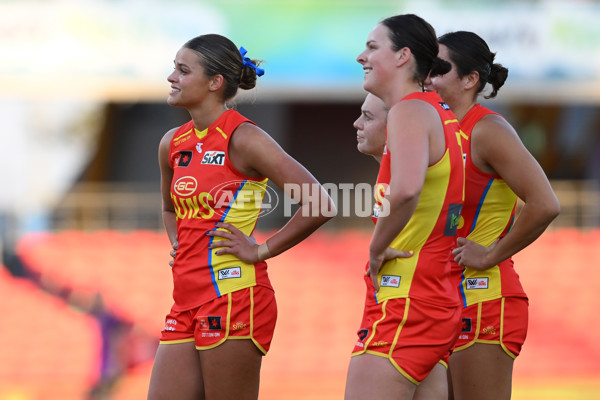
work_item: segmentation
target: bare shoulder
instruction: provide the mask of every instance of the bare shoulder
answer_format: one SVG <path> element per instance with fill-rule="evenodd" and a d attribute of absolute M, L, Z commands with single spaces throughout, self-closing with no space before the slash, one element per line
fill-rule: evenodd
<path fill-rule="evenodd" d="M 437 115 L 435 108 L 430 104 L 425 101 L 418 99 L 410 99 L 401 101 L 393 105 L 390 110 L 390 113 L 392 113 L 419 118 L 433 115 Z"/>
<path fill-rule="evenodd" d="M 243 153 L 249 155 L 264 155 L 273 156 L 275 154 L 283 151 L 277 142 L 266 132 L 258 126 L 248 122 L 241 124 L 236 130 L 230 141 L 230 149 L 237 153 Z"/>
<path fill-rule="evenodd" d="M 179 128 L 180 127 L 175 127 L 166 132 L 161 139 L 159 146 L 160 149 L 166 148 L 167 150 L 170 146 L 170 144 L 175 134 Z"/>
<path fill-rule="evenodd" d="M 235 131 L 229 142 L 229 156 L 232 163 L 237 170 L 249 176 L 255 177 L 262 176 L 269 176 L 274 165 L 281 164 L 288 156 L 274 139 L 266 132 L 256 125 L 247 122 L 241 124 Z"/>
<path fill-rule="evenodd" d="M 253 146 L 256 142 L 269 141 L 273 139 L 262 129 L 258 126 L 252 123 L 248 122 L 244 122 L 237 127 L 234 134 L 231 139 L 232 145 L 244 145 Z"/>
<path fill-rule="evenodd" d="M 523 144 L 516 131 L 509 122 L 505 120 L 502 116 L 491 114 L 483 117 L 475 126 L 471 135 L 471 151 L 473 162 L 483 171 L 498 174 L 506 179 L 510 173 L 509 168 L 512 163 L 514 167 L 529 164 L 533 165 L 537 163 Z"/>
<path fill-rule="evenodd" d="M 507 137 L 511 137 L 515 139 L 519 139 L 517 133 L 510 123 L 502 116 L 495 114 L 488 114 L 481 118 L 481 119 L 475 126 L 473 130 L 473 135 L 480 136 L 485 134 L 486 139 L 497 140 L 499 135 L 501 139 L 506 139 Z"/>
<path fill-rule="evenodd" d="M 392 127 L 392 130 L 414 131 L 416 130 L 420 131 L 424 128 L 427 130 L 440 123 L 440 119 L 436 109 L 430 104 L 424 101 L 416 99 L 411 99 L 399 102 L 392 106 L 388 114 L 388 127 Z"/>

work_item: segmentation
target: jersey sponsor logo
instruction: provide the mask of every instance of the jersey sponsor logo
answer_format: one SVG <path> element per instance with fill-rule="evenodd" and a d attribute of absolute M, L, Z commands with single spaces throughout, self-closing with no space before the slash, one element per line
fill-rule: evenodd
<path fill-rule="evenodd" d="M 466 288 L 467 290 L 476 289 L 488 289 L 489 278 L 485 277 L 486 278 L 467 278 L 466 281 Z"/>
<path fill-rule="evenodd" d="M 177 157 L 176 155 L 175 161 L 175 165 L 179 167 L 187 167 L 190 163 L 192 159 L 192 152 L 190 151 L 181 151 Z"/>
<path fill-rule="evenodd" d="M 439 106 L 440 105 L 442 109 L 446 110 L 450 110 L 450 108 L 447 104 L 443 102 L 439 102 Z"/>
<path fill-rule="evenodd" d="M 198 330 L 222 330 L 221 320 L 221 316 L 202 316 L 198 317 Z"/>
<path fill-rule="evenodd" d="M 232 267 L 234 268 L 229 268 L 218 271 L 218 280 L 232 279 L 235 278 L 241 278 L 241 267 Z"/>
<path fill-rule="evenodd" d="M 470 318 L 462 318 L 462 325 L 461 332 L 472 332 L 472 319 Z"/>
<path fill-rule="evenodd" d="M 357 333 L 358 336 L 360 341 L 364 341 L 368 335 L 369 331 L 368 329 L 360 329 Z"/>
<path fill-rule="evenodd" d="M 380 286 L 385 287 L 393 287 L 398 288 L 400 283 L 401 277 L 397 276 L 383 275 L 381 278 Z"/>
<path fill-rule="evenodd" d="M 444 236 L 456 236 L 457 228 L 458 228 L 462 210 L 462 204 L 449 204 L 447 219 L 444 231 Z"/>
<path fill-rule="evenodd" d="M 183 135 L 176 138 L 174 138 L 174 146 L 178 146 L 191 138 L 191 130 Z"/>
<path fill-rule="evenodd" d="M 375 204 L 373 208 L 372 218 L 379 218 L 381 212 L 381 208 L 379 204 Z"/>
<path fill-rule="evenodd" d="M 206 151 L 206 152 L 201 162 L 201 164 L 210 165 L 216 165 L 223 166 L 225 161 L 225 152 L 221 151 Z"/>
<path fill-rule="evenodd" d="M 191 195 L 195 192 L 198 185 L 197 181 L 194 177 L 190 176 L 185 176 L 178 179 L 173 185 L 173 191 L 180 196 L 186 197 Z"/>

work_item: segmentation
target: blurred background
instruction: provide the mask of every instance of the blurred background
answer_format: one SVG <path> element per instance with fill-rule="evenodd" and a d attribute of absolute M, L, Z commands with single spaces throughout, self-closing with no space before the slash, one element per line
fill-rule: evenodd
<path fill-rule="evenodd" d="M 156 159 L 159 140 L 167 130 L 188 121 L 187 111 L 166 105 L 173 56 L 185 41 L 202 33 L 221 33 L 248 50 L 247 56 L 264 60 L 265 73 L 255 89 L 237 96 L 236 109 L 260 125 L 323 183 L 373 183 L 378 164 L 357 152 L 353 124 L 365 95 L 362 89 L 362 68 L 355 62 L 371 29 L 383 18 L 400 13 L 416 13 L 429 21 L 440 35 L 453 30 L 471 30 L 483 37 L 497 54 L 496 61 L 509 68 L 509 78 L 496 99 L 483 104 L 504 115 L 545 170 L 562 204 L 562 213 L 541 238 L 514 258 L 530 300 L 530 333 L 522 353 L 515 363 L 514 399 L 595 399 L 600 397 L 600 351 L 597 290 L 600 275 L 600 1 L 305 0 L 277 1 L 265 0 L 0 0 L 0 252 L 0 294 L 0 400 L 75 399 L 144 399 L 160 330 L 171 304 L 169 245 L 160 220 L 159 170 Z M 264 360 L 261 399 L 342 399 L 346 370 L 361 315 L 364 291 L 362 273 L 372 226 L 369 218 L 337 217 L 302 244 L 269 262 L 280 315 L 271 351 Z M 260 220 L 257 235 L 262 239 L 286 221 L 280 207 Z"/>

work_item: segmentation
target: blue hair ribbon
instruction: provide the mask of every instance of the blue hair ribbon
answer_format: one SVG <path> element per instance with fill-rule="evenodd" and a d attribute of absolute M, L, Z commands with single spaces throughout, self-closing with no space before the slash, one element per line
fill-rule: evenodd
<path fill-rule="evenodd" d="M 244 56 L 247 52 L 247 50 L 242 47 L 241 46 L 239 50 L 243 60 L 243 65 L 252 67 L 256 72 L 257 76 L 261 76 L 264 75 L 264 69 L 258 67 L 254 64 L 250 58 Z"/>

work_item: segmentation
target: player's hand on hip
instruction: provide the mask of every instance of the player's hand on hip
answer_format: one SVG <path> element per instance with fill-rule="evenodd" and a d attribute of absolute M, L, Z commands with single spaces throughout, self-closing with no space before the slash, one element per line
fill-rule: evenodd
<path fill-rule="evenodd" d="M 209 236 L 213 237 L 213 242 L 209 245 L 209 249 L 219 249 L 214 253 L 218 255 L 232 254 L 244 262 L 252 264 L 258 261 L 257 249 L 258 245 L 254 237 L 246 235 L 232 224 L 221 222 L 215 224 L 217 229 L 211 230 L 206 233 Z"/>

